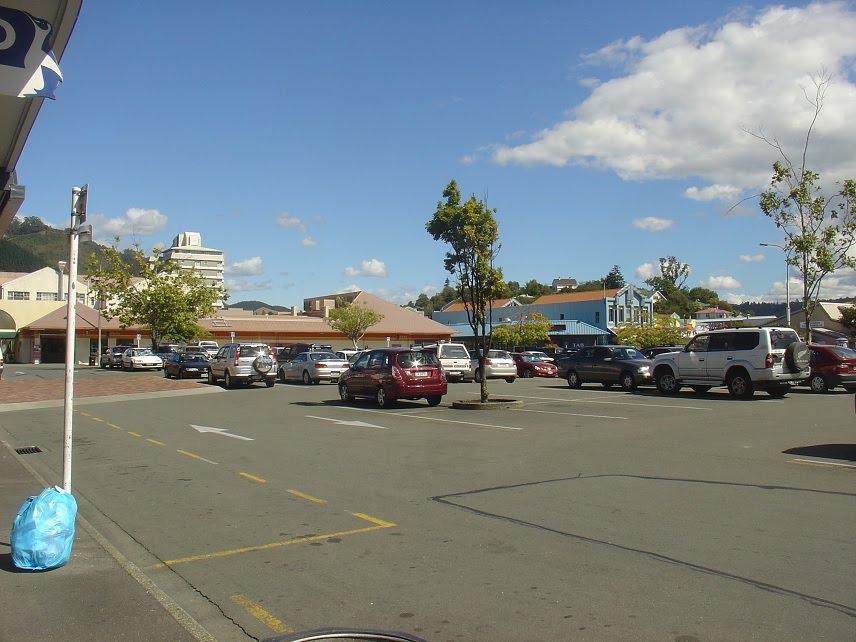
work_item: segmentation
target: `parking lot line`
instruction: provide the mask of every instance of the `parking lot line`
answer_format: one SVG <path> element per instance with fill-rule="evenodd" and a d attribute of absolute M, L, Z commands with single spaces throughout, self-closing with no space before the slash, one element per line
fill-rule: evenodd
<path fill-rule="evenodd" d="M 288 493 L 306 500 L 311 502 L 320 504 L 327 503 L 327 501 L 293 489 L 287 489 Z"/>
<path fill-rule="evenodd" d="M 591 418 L 596 418 L 620 420 L 627 420 L 628 417 L 601 415 L 554 411 L 540 410 L 521 408 L 511 409 L 515 412 L 522 412 L 546 414 L 552 414 L 564 416 L 569 416 Z"/>
<path fill-rule="evenodd" d="M 271 630 L 277 633 L 289 633 L 294 630 L 284 624 L 281 620 L 272 615 L 256 603 L 242 595 L 234 595 L 230 597 L 231 601 L 241 606 L 252 616 L 263 623 Z"/>
<path fill-rule="evenodd" d="M 477 427 L 510 431 L 520 431 L 524 429 L 519 427 L 515 427 L 464 421 L 447 419 L 423 415 L 418 415 L 401 412 L 392 412 L 384 410 L 377 410 L 366 408 L 359 408 L 351 406 L 330 406 L 343 409 L 352 410 L 363 412 L 378 413 L 387 416 L 397 416 L 412 419 L 421 419 L 438 422 L 468 425 Z"/>
<path fill-rule="evenodd" d="M 238 474 L 243 477 L 252 481 L 262 484 L 267 483 L 267 480 L 248 473 L 238 471 Z"/>
<path fill-rule="evenodd" d="M 617 401 L 609 401 L 598 399 L 588 398 L 580 399 L 558 398 L 515 395 L 515 398 L 524 399 L 530 399 L 550 401 L 554 401 L 564 403 L 585 403 L 609 405 L 626 405 L 636 407 L 645 407 L 675 409 L 682 409 L 706 411 L 712 411 L 714 408 L 668 404 L 656 404 L 628 401 L 629 402 Z"/>
<path fill-rule="evenodd" d="M 817 466 L 820 467 L 835 467 L 856 470 L 856 465 L 836 462 L 829 462 L 804 459 L 790 459 L 788 463 Z"/>
<path fill-rule="evenodd" d="M 191 452 L 179 449 L 177 452 L 183 455 L 212 464 L 217 465 L 218 462 L 213 461 Z"/>

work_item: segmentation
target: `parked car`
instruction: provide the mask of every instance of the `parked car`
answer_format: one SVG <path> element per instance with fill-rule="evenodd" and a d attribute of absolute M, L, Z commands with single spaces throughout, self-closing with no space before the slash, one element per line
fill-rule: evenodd
<path fill-rule="evenodd" d="M 163 367 L 163 360 L 159 357 L 149 348 L 137 348 L 133 347 L 125 350 L 122 356 L 122 368 L 126 371 L 131 371 L 139 369 L 153 369 L 158 370 Z"/>
<path fill-rule="evenodd" d="M 435 352 L 420 348 L 382 348 L 365 351 L 340 378 L 338 388 L 341 400 L 347 403 L 355 398 L 370 398 L 375 400 L 379 407 L 385 407 L 398 399 L 416 399 L 425 398 L 430 406 L 437 406 L 447 392 L 447 382 L 446 375 Z"/>
<path fill-rule="evenodd" d="M 466 347 L 460 343 L 455 343 L 447 342 L 412 347 L 434 352 L 445 372 L 446 377 L 448 381 L 472 381 L 474 377 L 469 353 Z"/>
<path fill-rule="evenodd" d="M 555 362 L 555 358 L 542 351 L 530 350 L 526 350 L 519 353 L 521 354 L 528 355 L 537 357 L 544 361 Z"/>
<path fill-rule="evenodd" d="M 205 346 L 189 345 L 179 351 L 186 354 L 191 354 L 203 357 L 207 362 L 216 354 L 219 349 L 213 349 Z"/>
<path fill-rule="evenodd" d="M 279 381 L 284 382 L 291 380 L 298 380 L 306 384 L 316 384 L 324 381 L 337 382 L 342 374 L 350 367 L 350 363 L 332 352 L 324 351 L 309 351 L 298 354 L 288 361 L 280 363 L 277 372 Z"/>
<path fill-rule="evenodd" d="M 2 377 L 4 366 L 4 360 L 2 356 L 2 353 L 0 353 L 0 379 L 2 379 Z"/>
<path fill-rule="evenodd" d="M 276 356 L 279 363 L 283 363 L 289 361 L 299 354 L 309 351 L 321 351 L 332 352 L 332 345 L 308 343 L 293 343 L 285 346 L 276 348 Z"/>
<path fill-rule="evenodd" d="M 856 350 L 841 346 L 810 344 L 810 377 L 802 383 L 809 385 L 814 392 L 826 392 L 842 385 L 847 391 L 852 392 L 856 391 Z"/>
<path fill-rule="evenodd" d="M 100 358 L 100 367 L 104 369 L 108 367 L 122 367 L 122 356 L 127 349 L 134 347 L 130 345 L 118 345 L 116 346 L 106 348 Z"/>
<path fill-rule="evenodd" d="M 558 362 L 558 376 L 567 379 L 570 388 L 580 388 L 584 382 L 599 383 L 608 388 L 616 384 L 628 391 L 635 390 L 638 385 L 653 384 L 651 360 L 634 347 L 619 345 L 598 345 L 583 348 L 575 353 L 561 356 Z"/>
<path fill-rule="evenodd" d="M 350 361 L 351 357 L 363 351 L 355 349 L 342 349 L 335 352 L 336 355 L 343 359 Z"/>
<path fill-rule="evenodd" d="M 505 379 L 508 383 L 512 383 L 516 380 L 517 374 L 517 367 L 510 353 L 504 350 L 489 350 L 485 356 L 484 361 L 484 374 L 487 379 Z M 482 374 L 479 365 L 477 353 L 472 353 L 471 358 L 474 381 L 481 382 L 482 378 Z"/>
<path fill-rule="evenodd" d="M 273 387 L 276 381 L 277 363 L 276 358 L 272 355 L 272 351 L 266 343 L 232 343 L 223 345 L 209 363 L 208 376 L 208 382 L 213 384 L 222 379 L 226 388 L 231 388 L 239 383 L 247 385 L 253 382 L 264 382 L 267 387 Z"/>
<path fill-rule="evenodd" d="M 644 356 L 652 360 L 656 355 L 670 352 L 679 352 L 684 349 L 684 345 L 658 345 L 646 347 L 640 350 Z"/>
<path fill-rule="evenodd" d="M 693 337 L 681 352 L 667 352 L 654 357 L 653 374 L 657 389 L 664 394 L 676 394 L 685 383 L 698 393 L 709 391 L 711 387 L 725 385 L 733 398 L 751 398 L 755 390 L 764 390 L 774 397 L 782 397 L 794 386 L 809 378 L 810 348 L 800 340 L 796 332 L 791 328 L 762 327 L 718 330 L 700 333 Z"/>
<path fill-rule="evenodd" d="M 539 356 L 525 353 L 511 353 L 516 366 L 518 376 L 525 378 L 540 377 L 556 377 L 558 374 L 558 368 L 552 361 L 544 360 Z"/>
<path fill-rule="evenodd" d="M 203 353 L 182 352 L 180 353 L 172 352 L 164 361 L 163 369 L 165 378 L 176 377 L 180 379 L 187 378 L 199 378 L 207 375 L 209 362 L 207 354 Z"/>

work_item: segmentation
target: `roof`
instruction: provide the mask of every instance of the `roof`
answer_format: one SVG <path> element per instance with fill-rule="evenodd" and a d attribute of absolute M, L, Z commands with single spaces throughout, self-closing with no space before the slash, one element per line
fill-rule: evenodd
<path fill-rule="evenodd" d="M 555 336 L 595 336 L 614 335 L 610 331 L 602 329 L 584 322 L 573 320 L 559 320 L 557 321 L 549 320 L 550 326 L 549 334 Z M 465 323 L 453 324 L 445 326 L 459 337 L 473 337 L 474 333 L 470 325 Z M 505 323 L 497 323 L 492 327 L 497 327 L 511 324 Z"/>
<path fill-rule="evenodd" d="M 465 304 L 461 301 L 454 301 L 445 305 L 440 311 L 443 312 L 456 312 L 465 311 Z M 493 310 L 511 305 L 520 305 L 514 297 L 508 298 L 497 299 L 493 301 Z"/>
<path fill-rule="evenodd" d="M 563 292 L 552 294 L 543 295 L 534 300 L 532 305 L 558 304 L 564 303 L 601 300 L 614 297 L 622 288 L 611 288 L 604 290 L 598 290 L 579 292 Z"/>

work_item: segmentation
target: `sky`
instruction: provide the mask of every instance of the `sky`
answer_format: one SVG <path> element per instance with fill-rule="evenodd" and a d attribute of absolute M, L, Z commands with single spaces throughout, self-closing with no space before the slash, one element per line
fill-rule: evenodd
<path fill-rule="evenodd" d="M 856 178 L 856 5 L 850 2 L 608 1 L 597 3 L 544 0 L 321 1 L 86 0 L 60 66 L 64 78 L 53 101 L 45 101 L 17 168 L 27 196 L 18 216 L 37 216 L 55 226 L 68 227 L 72 186 L 89 185 L 89 220 L 99 243 L 167 247 L 181 231 L 201 232 L 203 246 L 224 250 L 229 301 L 258 300 L 275 305 L 302 307 L 303 298 L 361 289 L 402 305 L 440 290 L 450 276 L 442 266 L 447 248 L 425 231 L 447 184 L 454 179 L 465 198 L 474 194 L 496 210 L 501 248 L 496 262 L 506 280 L 601 279 L 617 264 L 627 282 L 640 286 L 659 271 L 659 258 L 673 256 L 691 267 L 686 286 L 712 288 L 727 302 L 785 300 L 785 252 L 759 243 L 783 244 L 785 236 L 760 209 L 757 195 L 769 186 L 777 143 L 798 162 L 813 115 L 814 80 L 823 72 L 833 76 L 808 146 L 807 165 L 819 173 L 829 194 L 842 178 Z M 825 278 L 820 299 L 856 296 L 856 273 L 844 269 Z M 792 272 L 790 295 L 799 299 L 801 279 Z"/>

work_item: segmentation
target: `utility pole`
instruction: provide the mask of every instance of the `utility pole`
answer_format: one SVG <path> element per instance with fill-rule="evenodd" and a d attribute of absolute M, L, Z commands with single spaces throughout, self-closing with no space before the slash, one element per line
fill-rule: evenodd
<path fill-rule="evenodd" d="M 767 247 L 776 247 L 780 249 L 785 253 L 786 271 L 785 287 L 786 309 L 786 323 L 789 328 L 791 327 L 790 291 L 789 288 L 789 272 L 790 265 L 788 261 L 788 256 L 787 249 L 781 245 L 770 243 L 759 243 L 760 246 Z"/>
<path fill-rule="evenodd" d="M 80 237 L 91 238 L 91 225 L 85 224 L 88 194 L 88 184 L 81 187 L 73 187 L 72 192 L 71 223 L 70 232 L 70 247 L 68 267 L 67 311 L 65 369 L 64 427 L 63 440 L 63 489 L 71 494 L 72 433 L 73 398 L 76 336 L 76 306 L 77 292 L 76 283 L 78 271 L 78 254 Z"/>

